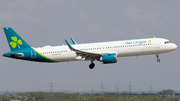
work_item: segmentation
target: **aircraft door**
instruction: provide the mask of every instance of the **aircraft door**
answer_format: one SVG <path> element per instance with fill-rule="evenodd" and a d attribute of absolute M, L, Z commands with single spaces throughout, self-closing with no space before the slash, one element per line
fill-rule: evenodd
<path fill-rule="evenodd" d="M 155 50 L 160 50 L 160 46 L 159 41 L 157 38 L 155 41 Z"/>
<path fill-rule="evenodd" d="M 35 50 L 31 50 L 31 58 L 34 59 L 36 58 L 36 51 Z"/>

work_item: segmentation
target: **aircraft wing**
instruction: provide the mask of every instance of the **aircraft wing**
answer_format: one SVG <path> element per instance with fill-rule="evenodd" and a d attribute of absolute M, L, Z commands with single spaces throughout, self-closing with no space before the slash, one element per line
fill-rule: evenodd
<path fill-rule="evenodd" d="M 86 59 L 84 60 L 91 60 L 91 58 L 98 59 L 103 55 L 103 54 L 99 52 L 95 52 L 83 51 L 73 48 L 67 41 L 66 39 L 65 41 L 66 43 L 71 50 L 76 52 L 77 56 L 81 56 L 81 57 Z"/>
<path fill-rule="evenodd" d="M 73 44 L 76 45 L 78 43 L 72 38 L 70 38 Z"/>

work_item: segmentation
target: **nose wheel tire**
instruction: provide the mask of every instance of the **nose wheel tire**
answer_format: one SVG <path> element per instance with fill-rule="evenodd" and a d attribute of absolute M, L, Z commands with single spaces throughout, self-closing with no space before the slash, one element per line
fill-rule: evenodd
<path fill-rule="evenodd" d="M 161 60 L 159 59 L 157 59 L 157 61 L 159 64 Z"/>
<path fill-rule="evenodd" d="M 93 64 L 92 62 L 89 66 L 90 69 L 93 69 L 95 66 L 94 62 Z"/>
<path fill-rule="evenodd" d="M 156 54 L 157 62 L 160 63 L 161 59 L 160 61 L 159 56 L 160 55 Z"/>

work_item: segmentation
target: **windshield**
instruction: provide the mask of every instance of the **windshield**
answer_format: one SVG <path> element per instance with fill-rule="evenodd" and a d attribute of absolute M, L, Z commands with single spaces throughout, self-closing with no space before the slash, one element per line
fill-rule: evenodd
<path fill-rule="evenodd" d="M 166 44 L 170 43 L 170 41 L 165 41 L 165 45 Z"/>

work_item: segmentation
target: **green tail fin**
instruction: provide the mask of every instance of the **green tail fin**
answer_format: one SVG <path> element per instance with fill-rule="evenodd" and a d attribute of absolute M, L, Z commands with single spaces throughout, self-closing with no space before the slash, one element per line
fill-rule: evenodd
<path fill-rule="evenodd" d="M 12 51 L 13 51 L 25 48 L 30 48 L 30 47 L 17 33 L 10 27 L 5 27 L 4 29 L 3 27 L 8 43 L 11 50 Z"/>

